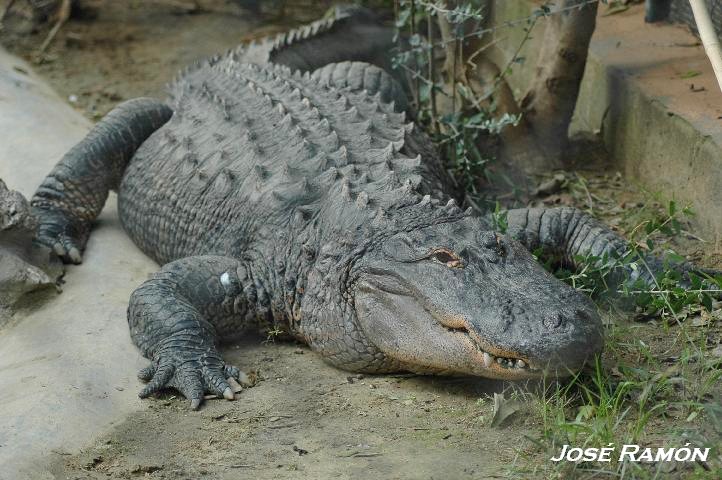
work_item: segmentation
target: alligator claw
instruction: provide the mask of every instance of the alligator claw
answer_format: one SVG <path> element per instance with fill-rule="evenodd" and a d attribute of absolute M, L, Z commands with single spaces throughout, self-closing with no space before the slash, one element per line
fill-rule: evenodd
<path fill-rule="evenodd" d="M 242 391 L 243 387 L 234 377 L 231 376 L 227 378 L 228 385 L 229 384 L 230 385 L 233 392 L 233 393 L 237 393 L 241 391 Z"/>
<path fill-rule="evenodd" d="M 235 392 L 240 391 L 240 386 L 237 379 L 244 375 L 237 367 L 223 363 L 219 356 L 213 352 L 205 352 L 198 354 L 191 352 L 178 354 L 174 352 L 169 354 L 160 354 L 152 364 L 140 370 L 138 374 L 139 379 L 148 383 L 139 393 L 139 398 L 146 398 L 167 388 L 172 388 L 178 391 L 189 400 L 191 409 L 197 410 L 202 403 L 206 392 L 230 400 L 235 400 Z"/>
<path fill-rule="evenodd" d="M 88 237 L 89 229 L 83 227 L 80 223 L 69 218 L 63 212 L 59 211 L 41 208 L 35 208 L 34 213 L 37 217 L 40 224 L 37 233 L 36 242 L 51 248 L 58 257 L 65 263 L 81 264 L 82 260 L 82 252 Z"/>
<path fill-rule="evenodd" d="M 73 240 L 65 236 L 61 236 L 55 241 L 52 246 L 54 253 L 65 263 L 69 263 L 78 264 L 82 263 L 82 256 L 79 249 L 74 245 Z"/>
<path fill-rule="evenodd" d="M 231 388 L 229 387 L 228 387 L 224 390 L 223 395 L 223 397 L 228 400 L 234 400 L 235 398 L 234 394 Z"/>
<path fill-rule="evenodd" d="M 156 370 L 155 365 L 151 363 L 151 364 L 144 368 L 139 371 L 137 375 L 140 380 L 146 383 L 150 382 L 154 375 Z"/>

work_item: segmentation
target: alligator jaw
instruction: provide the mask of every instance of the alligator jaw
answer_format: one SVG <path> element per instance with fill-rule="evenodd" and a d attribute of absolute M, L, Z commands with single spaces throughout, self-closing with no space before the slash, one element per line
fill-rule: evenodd
<path fill-rule="evenodd" d="M 471 354 L 477 361 L 476 363 L 482 365 L 484 370 L 479 372 L 480 375 L 510 380 L 539 377 L 543 375 L 543 371 L 530 365 L 530 361 L 513 352 L 499 349 L 491 346 L 478 335 L 470 330 L 464 325 L 451 327 L 439 322 L 447 331 L 465 341 Z"/>

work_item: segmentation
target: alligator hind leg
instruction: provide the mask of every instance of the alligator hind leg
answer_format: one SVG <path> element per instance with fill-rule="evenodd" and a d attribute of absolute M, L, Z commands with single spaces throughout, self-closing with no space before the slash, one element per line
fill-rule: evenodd
<path fill-rule="evenodd" d="M 138 98 L 120 104 L 91 129 L 87 136 L 64 156 L 44 180 L 31 200 L 31 204 L 40 224 L 37 237 L 38 242 L 51 248 L 65 262 L 79 263 L 93 222 L 104 206 L 110 189 L 117 189 L 126 166 L 140 145 L 172 116 L 172 110 L 164 104 L 149 98 Z"/>
<path fill-rule="evenodd" d="M 256 284 L 248 268 L 235 259 L 218 256 L 194 256 L 167 263 L 160 271 L 133 292 L 128 310 L 128 320 L 132 339 L 145 357 L 151 359 L 152 364 L 140 372 L 139 377 L 148 383 L 138 396 L 144 398 L 167 387 L 177 388 L 190 402 L 191 408 L 198 409 L 206 391 L 232 400 L 234 396 L 231 384 L 242 378 L 242 373 L 235 367 L 225 363 L 216 349 L 216 341 L 219 335 L 239 333 L 266 310 L 252 303 L 263 304 L 265 296 L 257 292 Z"/>
<path fill-rule="evenodd" d="M 605 225 L 590 215 L 578 209 L 569 207 L 558 208 L 526 208 L 509 210 L 507 217 L 509 235 L 520 241 L 531 251 L 540 249 L 544 252 L 560 256 L 564 263 L 579 270 L 589 260 L 598 262 L 605 256 L 610 259 L 625 257 L 630 251 L 628 242 Z M 650 287 L 655 285 L 657 276 L 665 270 L 666 266 L 663 260 L 651 254 L 644 254 L 638 259 L 643 261 L 642 265 L 633 266 L 633 262 L 621 265 L 616 271 L 614 281 L 628 279 L 633 282 L 640 280 Z M 722 274 L 718 271 L 697 267 L 689 262 L 669 266 L 678 271 L 682 276 L 683 285 L 689 283 L 689 273 L 714 276 Z"/>

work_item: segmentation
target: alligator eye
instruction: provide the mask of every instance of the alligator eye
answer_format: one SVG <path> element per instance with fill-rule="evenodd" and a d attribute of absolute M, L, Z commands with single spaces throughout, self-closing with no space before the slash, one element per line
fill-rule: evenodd
<path fill-rule="evenodd" d="M 458 268 L 463 266 L 461 259 L 456 255 L 448 250 L 442 249 L 438 249 L 431 253 L 430 258 L 451 268 Z"/>

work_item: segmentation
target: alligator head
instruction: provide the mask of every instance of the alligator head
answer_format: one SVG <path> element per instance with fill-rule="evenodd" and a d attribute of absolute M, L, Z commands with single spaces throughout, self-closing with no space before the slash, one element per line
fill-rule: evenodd
<path fill-rule="evenodd" d="M 601 320 L 594 305 L 588 298 L 549 274 L 519 242 L 485 228 L 478 219 L 468 217 L 455 222 L 435 225 L 397 234 L 387 239 L 359 262 L 354 288 L 354 303 L 359 324 L 369 342 L 410 371 L 461 373 L 501 379 L 521 379 L 552 375 L 562 376 L 579 369 L 591 356 L 601 351 L 603 343 Z"/>

